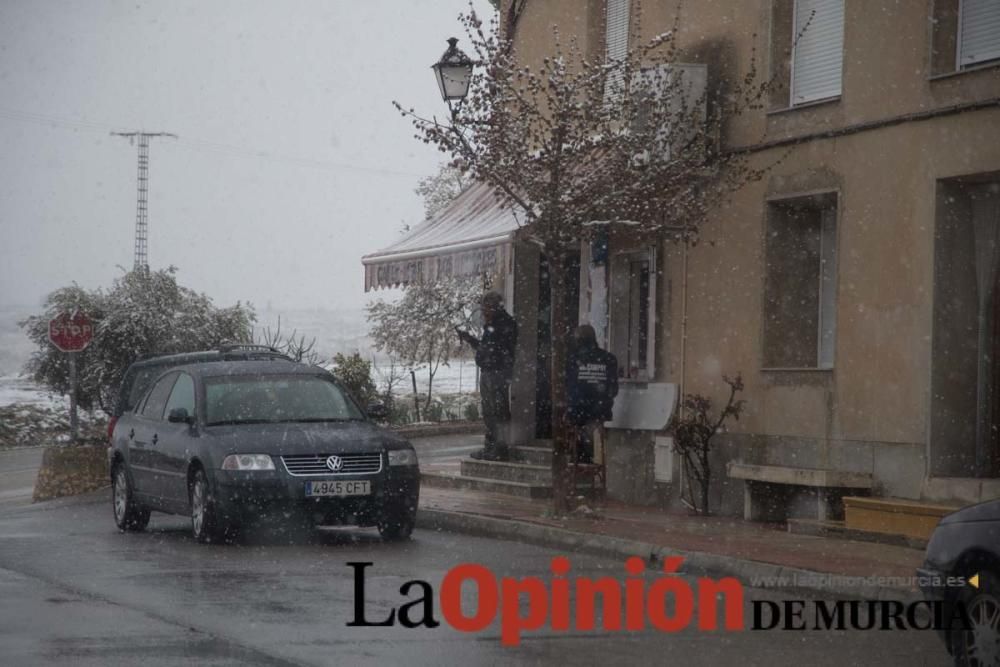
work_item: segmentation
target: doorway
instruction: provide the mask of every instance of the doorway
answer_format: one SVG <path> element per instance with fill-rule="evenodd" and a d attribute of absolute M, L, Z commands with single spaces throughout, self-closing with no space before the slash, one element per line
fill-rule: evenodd
<path fill-rule="evenodd" d="M 982 478 L 1000 477 L 1000 180 L 997 173 L 946 180 L 938 182 L 934 263 L 934 310 L 932 346 L 931 429 L 928 454 L 931 476 Z"/>

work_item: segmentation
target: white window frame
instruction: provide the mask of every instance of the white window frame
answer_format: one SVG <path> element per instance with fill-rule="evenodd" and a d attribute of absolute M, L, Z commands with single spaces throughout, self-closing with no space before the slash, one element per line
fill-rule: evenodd
<path fill-rule="evenodd" d="M 608 298 L 609 292 L 607 263 L 594 264 L 592 253 L 591 243 L 587 241 L 580 241 L 581 256 L 579 280 L 580 288 L 580 295 L 578 307 L 578 321 L 582 324 L 588 324 L 594 327 L 598 345 L 603 348 L 608 349 Z"/>
<path fill-rule="evenodd" d="M 837 208 L 822 208 L 820 214 L 820 264 L 818 278 L 818 287 L 819 293 L 817 323 L 817 368 L 827 370 L 834 368 L 837 334 L 838 246 L 837 219 Z"/>
<path fill-rule="evenodd" d="M 651 246 L 640 250 L 616 253 L 610 257 L 609 285 L 608 289 L 609 305 L 608 349 L 618 357 L 619 370 L 624 374 L 623 381 L 651 382 L 655 377 L 655 363 L 657 318 L 656 314 L 658 273 L 656 248 Z M 647 298 L 646 364 L 644 368 L 639 368 L 636 376 L 631 377 L 630 360 L 620 354 L 621 350 L 630 350 L 631 341 L 625 341 L 623 346 L 615 335 L 621 323 L 616 320 L 623 315 L 620 309 L 621 304 L 630 304 L 630 264 L 635 261 L 647 261 L 649 268 L 649 281 Z M 630 322 L 625 322 L 625 330 L 631 339 Z M 630 317 L 627 309 L 623 317 Z"/>
<path fill-rule="evenodd" d="M 956 46 L 956 70 L 960 70 L 966 67 L 970 67 L 978 65 L 982 63 L 1000 59 L 1000 35 L 999 33 L 997 42 L 992 49 L 980 54 L 975 54 L 967 60 L 963 53 L 964 49 L 963 38 L 964 32 L 963 28 L 966 5 L 970 0 L 959 0 L 959 5 L 957 25 Z M 992 1 L 1000 7 L 1000 3 L 995 0 L 990 0 Z M 983 0 L 972 0 L 974 2 Z"/>
<path fill-rule="evenodd" d="M 841 48 L 839 73 L 836 90 L 825 90 L 797 99 L 796 74 L 796 69 L 795 65 L 801 42 L 796 43 L 800 33 L 799 22 L 800 3 L 807 0 L 792 0 L 792 36 L 793 44 L 791 61 L 789 67 L 790 72 L 789 87 L 789 104 L 794 107 L 818 102 L 826 100 L 839 98 L 843 91 L 843 54 L 844 34 L 846 27 L 846 19 L 842 16 L 840 40 Z M 845 0 L 825 0 L 829 2 L 840 2 L 843 16 Z M 808 28 L 803 36 L 808 36 Z"/>

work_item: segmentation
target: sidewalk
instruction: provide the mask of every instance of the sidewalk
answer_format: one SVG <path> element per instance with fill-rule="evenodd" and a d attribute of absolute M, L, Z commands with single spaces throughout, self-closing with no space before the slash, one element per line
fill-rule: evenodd
<path fill-rule="evenodd" d="M 681 572 L 698 575 L 738 577 L 744 584 L 789 591 L 803 591 L 830 596 L 872 599 L 919 599 L 919 594 L 911 580 L 923 559 L 923 551 L 905 547 L 788 533 L 783 526 L 753 523 L 728 517 L 702 517 L 656 509 L 628 506 L 609 501 L 600 508 L 596 517 L 550 518 L 551 502 L 464 490 L 437 488 L 424 485 L 421 489 L 419 526 L 426 529 L 450 530 L 532 543 L 571 551 L 582 551 L 623 558 L 632 555 L 658 559 L 672 555 L 685 556 Z M 877 581 L 878 577 L 897 579 L 893 581 Z"/>

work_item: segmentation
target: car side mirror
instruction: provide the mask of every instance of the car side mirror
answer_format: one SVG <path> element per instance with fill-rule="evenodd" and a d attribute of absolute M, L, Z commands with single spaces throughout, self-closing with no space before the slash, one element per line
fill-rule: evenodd
<path fill-rule="evenodd" d="M 193 424 L 194 420 L 193 416 L 189 414 L 186 408 L 180 407 L 171 410 L 168 416 L 168 422 L 173 423 L 182 423 Z"/>
<path fill-rule="evenodd" d="M 381 402 L 377 401 L 369 404 L 368 406 L 367 413 L 370 418 L 377 421 L 386 421 L 389 417 L 389 411 L 386 405 Z"/>

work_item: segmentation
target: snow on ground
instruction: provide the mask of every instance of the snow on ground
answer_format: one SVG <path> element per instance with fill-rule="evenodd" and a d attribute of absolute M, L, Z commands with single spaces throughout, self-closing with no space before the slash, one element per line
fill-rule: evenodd
<path fill-rule="evenodd" d="M 39 387 L 27 379 L 15 376 L 0 376 L 0 407 L 16 404 L 29 405 L 59 409 L 68 408 L 68 398 L 53 394 Z"/>

